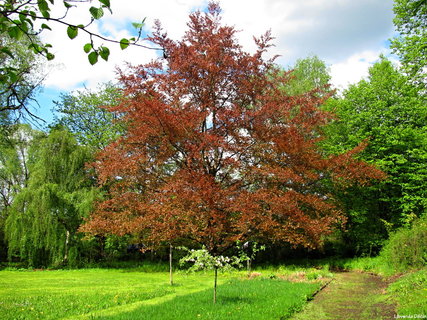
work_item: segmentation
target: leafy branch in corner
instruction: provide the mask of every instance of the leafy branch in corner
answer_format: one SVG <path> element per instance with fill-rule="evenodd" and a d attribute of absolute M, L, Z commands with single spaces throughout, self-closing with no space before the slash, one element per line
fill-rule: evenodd
<path fill-rule="evenodd" d="M 87 29 L 93 22 L 102 18 L 107 10 L 112 14 L 110 0 L 98 0 L 98 6 L 92 6 L 89 8 L 90 20 L 87 24 L 71 24 L 65 20 L 72 8 L 91 0 L 62 0 L 66 12 L 61 17 L 54 17 L 51 15 L 54 4 L 54 0 L 6 0 L 0 6 L 0 35 L 7 35 L 12 39 L 18 40 L 27 37 L 30 42 L 29 49 L 33 51 L 37 54 L 43 55 L 47 60 L 52 60 L 56 57 L 51 51 L 52 45 L 48 43 L 41 43 L 33 40 L 45 30 L 52 30 L 54 24 L 61 24 L 67 26 L 67 35 L 69 39 L 74 39 L 82 32 L 89 34 L 90 42 L 84 45 L 83 50 L 88 56 L 89 63 L 93 65 L 97 63 L 99 56 L 107 62 L 110 54 L 110 50 L 106 45 L 95 46 L 94 41 L 94 37 L 110 43 L 119 44 L 121 49 L 123 50 L 130 46 L 135 46 L 147 49 L 162 50 L 161 48 L 154 48 L 138 43 L 140 42 L 145 19 L 140 23 L 133 23 L 133 25 L 138 31 L 138 37 L 125 38 L 118 40 L 108 38 Z M 10 69 L 0 68 L 0 83 L 12 82 L 15 77 Z M 12 48 L 7 46 L 1 46 L 0 52 L 13 58 L 15 54 Z M 35 22 L 41 23 L 40 27 L 36 27 Z"/>

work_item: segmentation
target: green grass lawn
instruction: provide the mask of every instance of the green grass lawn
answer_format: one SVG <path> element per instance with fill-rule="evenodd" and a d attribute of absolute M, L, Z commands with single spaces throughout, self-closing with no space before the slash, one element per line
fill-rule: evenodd
<path fill-rule="evenodd" d="M 168 273 L 164 272 L 149 273 L 138 270 L 112 269 L 86 269 L 81 270 L 33 271 L 0 271 L 0 319 L 158 319 L 284 319 L 295 311 L 299 310 L 319 287 L 319 283 L 294 283 L 278 279 L 259 278 L 252 280 L 243 280 L 243 273 L 225 274 L 219 276 L 218 303 L 213 306 L 212 299 L 213 274 L 207 273 L 190 274 L 180 273 L 175 275 L 175 285 L 170 287 Z"/>
<path fill-rule="evenodd" d="M 398 304 L 397 310 L 399 315 L 408 317 L 417 315 L 421 315 L 427 318 L 427 268 L 424 268 L 416 272 L 413 272 L 406 274 L 390 285 L 388 292 L 390 296 L 394 297 Z"/>

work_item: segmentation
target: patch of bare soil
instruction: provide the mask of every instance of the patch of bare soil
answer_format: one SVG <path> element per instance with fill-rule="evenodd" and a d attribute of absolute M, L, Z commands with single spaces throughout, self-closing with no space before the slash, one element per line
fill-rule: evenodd
<path fill-rule="evenodd" d="M 294 316 L 292 319 L 297 320 L 371 320 L 395 319 L 395 305 L 390 301 L 385 298 L 385 293 L 388 283 L 378 276 L 373 274 L 353 272 L 335 273 L 335 278 L 329 285 L 316 295 L 314 299 L 310 302 L 302 312 Z"/>

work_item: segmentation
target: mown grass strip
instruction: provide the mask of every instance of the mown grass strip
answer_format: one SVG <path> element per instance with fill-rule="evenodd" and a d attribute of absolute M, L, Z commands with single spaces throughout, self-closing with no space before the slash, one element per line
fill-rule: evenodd
<path fill-rule="evenodd" d="M 153 298 L 148 300 L 139 301 L 123 305 L 114 306 L 106 309 L 101 310 L 97 310 L 89 313 L 78 316 L 67 317 L 60 320 L 80 320 L 95 319 L 105 317 L 109 317 L 124 313 L 133 312 L 144 306 L 155 305 L 165 303 L 174 299 L 178 296 L 200 291 L 205 290 L 205 286 L 200 286 L 202 287 L 196 288 L 188 289 L 180 293 L 173 293 L 166 295 L 158 297 Z"/>
<path fill-rule="evenodd" d="M 239 320 L 243 319 L 252 320 L 286 319 L 295 312 L 301 309 L 319 287 L 319 283 L 293 283 L 277 279 L 266 279 L 242 280 L 234 279 L 218 288 L 218 303 L 212 304 L 212 290 L 210 289 L 185 295 L 177 296 L 173 299 L 156 305 L 149 305 L 145 304 L 135 309 L 113 315 L 100 315 L 90 318 L 100 320 L 122 320 L 126 319 L 141 320 L 147 319 L 178 320 L 202 319 L 206 320 L 233 319 Z"/>

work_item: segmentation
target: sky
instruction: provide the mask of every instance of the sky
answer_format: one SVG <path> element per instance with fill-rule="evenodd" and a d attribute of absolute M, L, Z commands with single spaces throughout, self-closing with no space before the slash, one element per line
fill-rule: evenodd
<path fill-rule="evenodd" d="M 258 37 L 270 29 L 275 38 L 274 43 L 267 56 L 281 56 L 275 61 L 286 69 L 290 67 L 299 59 L 314 55 L 326 62 L 332 77 L 332 85 L 340 91 L 367 76 L 368 68 L 378 59 L 380 54 L 390 56 L 388 39 L 394 36 L 392 0 L 219 0 L 222 11 L 223 23 L 234 27 L 238 31 L 237 38 L 245 51 L 251 52 L 255 50 L 253 36 Z M 53 120 L 53 100 L 58 101 L 60 93 L 66 93 L 84 88 L 95 89 L 100 83 L 116 80 L 116 68 L 124 68 L 126 61 L 135 64 L 144 64 L 157 57 L 158 51 L 134 47 L 122 51 L 118 45 L 95 40 L 98 45 L 105 44 L 110 48 L 111 54 L 108 62 L 101 60 L 94 66 L 90 65 L 83 50 L 84 45 L 90 39 L 83 33 L 73 40 L 68 39 L 65 27 L 51 23 L 52 31 L 46 30 L 41 34 L 42 40 L 53 45 L 52 51 L 56 57 L 46 68 L 47 75 L 42 92 L 37 96 L 40 106 L 34 112 L 48 123 Z M 206 10 L 208 1 L 200 0 L 111 0 L 112 15 L 107 12 L 103 18 L 90 26 L 91 30 L 109 38 L 118 40 L 136 35 L 131 22 L 139 22 L 145 18 L 144 34 L 150 34 L 157 18 L 172 39 L 179 40 L 187 29 L 188 15 L 195 10 Z M 78 24 L 91 20 L 87 8 L 98 5 L 98 1 L 93 0 L 91 4 L 81 4 L 70 11 L 66 21 Z M 65 11 L 61 1 L 55 6 L 52 16 L 59 16 Z"/>

